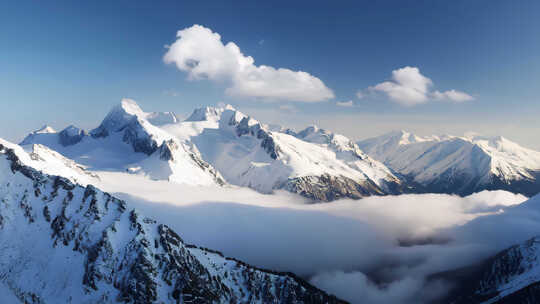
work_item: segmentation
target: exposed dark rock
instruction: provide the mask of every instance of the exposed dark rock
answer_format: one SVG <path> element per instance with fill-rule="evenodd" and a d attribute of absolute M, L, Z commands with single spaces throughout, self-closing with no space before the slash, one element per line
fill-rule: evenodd
<path fill-rule="evenodd" d="M 171 139 L 171 140 L 166 141 L 161 145 L 159 149 L 160 153 L 160 159 L 164 161 L 174 161 L 173 152 L 179 148 L 175 141 Z"/>
<path fill-rule="evenodd" d="M 362 181 L 362 183 L 357 182 L 347 177 L 341 176 L 332 176 L 328 174 L 324 174 L 320 176 L 310 176 L 291 178 L 284 186 L 285 189 L 291 192 L 296 193 L 313 200 L 318 201 L 330 201 L 343 198 L 359 199 L 366 196 L 375 195 L 382 195 L 384 193 L 376 184 L 369 180 Z"/>
<path fill-rule="evenodd" d="M 59 138 L 59 142 L 64 146 L 70 146 L 78 143 L 86 136 L 88 136 L 87 132 L 81 129 L 77 128 L 73 126 L 69 126 L 58 134 Z"/>
<path fill-rule="evenodd" d="M 155 152 L 158 148 L 158 143 L 153 139 L 151 135 L 146 132 L 137 118 L 138 117 L 134 117 L 130 123 L 120 130 L 120 132 L 123 132 L 123 141 L 129 144 L 131 144 L 135 152 L 140 152 L 145 154 L 150 155 Z"/>

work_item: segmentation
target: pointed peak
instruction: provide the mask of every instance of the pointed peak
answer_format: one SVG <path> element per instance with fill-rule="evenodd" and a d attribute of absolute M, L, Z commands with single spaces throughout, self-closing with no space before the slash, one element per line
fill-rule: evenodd
<path fill-rule="evenodd" d="M 231 110 L 236 111 L 236 108 L 230 104 L 227 104 L 222 108 L 226 110 Z"/>
<path fill-rule="evenodd" d="M 33 134 L 43 134 L 56 133 L 56 131 L 51 127 L 47 125 L 45 125 L 39 129 L 34 131 Z"/>
<path fill-rule="evenodd" d="M 185 120 L 188 121 L 204 121 L 213 119 L 217 120 L 223 112 L 225 108 L 219 108 L 207 106 L 203 107 L 201 107 L 194 110 L 190 116 Z"/>
<path fill-rule="evenodd" d="M 314 124 L 309 126 L 304 130 L 309 130 L 311 132 L 316 132 L 320 130 L 322 130 L 316 125 Z"/>
<path fill-rule="evenodd" d="M 112 109 L 107 115 L 102 122 L 99 127 L 91 131 L 91 134 L 95 137 L 103 137 L 108 135 L 111 131 L 115 132 L 119 130 L 130 122 L 135 118 L 140 119 L 144 119 L 148 113 L 143 112 L 142 110 L 135 101 L 130 99 L 124 98 L 119 104 L 112 108 Z"/>
<path fill-rule="evenodd" d="M 173 112 L 153 112 L 151 113 L 147 113 L 146 118 L 149 122 L 155 126 L 162 126 L 168 124 L 173 124 L 178 122 L 179 120 L 177 115 Z"/>
<path fill-rule="evenodd" d="M 120 103 L 120 104 L 116 106 L 113 110 L 114 111 L 120 109 L 124 111 L 126 113 L 132 115 L 137 115 L 144 114 L 144 112 L 140 107 L 134 100 L 126 98 L 123 98 Z"/>
<path fill-rule="evenodd" d="M 86 131 L 73 125 L 70 125 L 64 129 L 59 133 L 61 134 L 71 136 L 77 136 L 81 135 L 86 134 Z"/>
<path fill-rule="evenodd" d="M 303 138 L 315 133 L 324 133 L 325 131 L 317 126 L 315 125 L 311 125 L 300 131 L 296 134 L 296 137 Z"/>

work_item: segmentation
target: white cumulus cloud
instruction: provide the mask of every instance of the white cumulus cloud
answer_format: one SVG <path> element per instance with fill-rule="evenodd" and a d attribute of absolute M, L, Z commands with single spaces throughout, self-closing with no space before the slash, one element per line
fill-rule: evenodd
<path fill-rule="evenodd" d="M 193 80 L 208 79 L 214 81 L 223 82 L 227 85 L 226 94 L 231 96 L 257 98 L 268 100 L 280 100 L 306 102 L 318 102 L 334 98 L 334 93 L 320 79 L 304 71 L 295 71 L 284 68 L 276 68 L 264 65 L 255 66 L 254 59 L 250 56 L 245 56 L 234 42 L 223 43 L 219 34 L 214 32 L 210 29 L 200 25 L 194 25 L 177 32 L 177 40 L 169 46 L 167 51 L 163 58 L 164 62 L 168 64 L 174 63 L 179 69 L 188 73 L 188 77 Z"/>
<path fill-rule="evenodd" d="M 442 100 L 456 102 L 462 102 L 469 101 L 474 99 L 471 95 L 454 89 L 442 92 L 438 91 L 430 91 L 433 84 L 431 79 L 421 74 L 419 68 L 407 66 L 393 71 L 391 80 L 383 82 L 369 88 L 367 90 L 384 93 L 390 100 L 406 106 L 412 106 L 428 102 L 431 100 Z"/>

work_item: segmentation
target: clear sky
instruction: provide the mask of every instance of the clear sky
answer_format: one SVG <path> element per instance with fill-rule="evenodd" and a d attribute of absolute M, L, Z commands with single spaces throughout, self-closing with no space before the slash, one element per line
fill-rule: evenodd
<path fill-rule="evenodd" d="M 422 135 L 447 133 L 457 135 L 470 131 L 491 135 L 503 135 L 525 146 L 540 150 L 540 1 L 278 1 L 1 1 L 0 9 L 0 137 L 17 141 L 28 132 L 45 124 L 58 128 L 73 124 L 86 128 L 95 127 L 110 108 L 124 97 L 135 99 L 145 111 L 173 111 L 185 117 L 197 106 L 230 103 L 261 121 L 297 128 L 311 124 L 337 131 L 355 139 L 362 139 L 396 129 L 405 129 Z"/>

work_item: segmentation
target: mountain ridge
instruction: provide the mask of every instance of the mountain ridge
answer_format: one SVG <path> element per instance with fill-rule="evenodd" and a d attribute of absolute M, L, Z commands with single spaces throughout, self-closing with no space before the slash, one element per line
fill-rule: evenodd
<path fill-rule="evenodd" d="M 243 302 L 260 303 L 277 301 L 287 303 L 346 303 L 312 286 L 305 281 L 291 274 L 263 270 L 224 256 L 218 252 L 183 243 L 182 239 L 166 226 L 144 216 L 135 210 L 130 210 L 126 203 L 90 185 L 82 187 L 63 177 L 46 175 L 24 164 L 14 150 L 4 144 L 0 143 L 0 191 L 2 207 L 0 211 L 0 236 L 3 254 L 0 260 L 0 283 L 23 303 L 42 303 L 52 301 L 60 301 L 68 303 L 109 303 L 120 301 L 133 303 L 184 302 L 200 303 L 217 302 Z M 28 277 L 32 277 L 32 284 L 28 284 Z"/>
<path fill-rule="evenodd" d="M 461 195 L 465 195 L 484 190 L 490 190 L 501 189 L 525 194 L 531 196 L 540 191 L 540 152 L 524 148 L 501 136 L 489 137 L 476 135 L 460 136 L 438 136 L 422 137 L 403 131 L 397 131 L 373 138 L 357 142 L 359 146 L 369 155 L 382 162 L 409 181 L 416 183 L 424 187 L 424 191 L 431 192 L 453 193 Z"/>
<path fill-rule="evenodd" d="M 109 112 L 98 127 L 88 132 L 71 126 L 59 133 L 31 134 L 20 143 L 25 146 L 36 143 L 43 144 L 74 160 L 91 168 L 101 168 L 126 171 L 132 173 L 146 175 L 153 179 L 192 184 L 230 184 L 252 188 L 263 193 L 270 193 L 275 190 L 284 189 L 317 201 L 327 201 L 343 198 L 359 198 L 371 195 L 400 194 L 401 181 L 385 166 L 363 153 L 354 142 L 341 135 L 325 131 L 319 135 L 324 141 L 314 139 L 314 134 L 294 134 L 290 131 L 271 128 L 229 105 L 218 107 L 204 107 L 196 109 L 185 121 L 170 120 L 157 126 L 151 123 L 148 116 L 167 116 L 167 114 L 145 113 L 134 100 L 124 99 Z M 108 160 L 107 165 L 95 164 L 103 160 Z"/>

